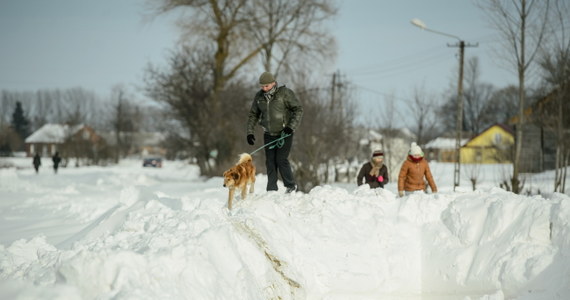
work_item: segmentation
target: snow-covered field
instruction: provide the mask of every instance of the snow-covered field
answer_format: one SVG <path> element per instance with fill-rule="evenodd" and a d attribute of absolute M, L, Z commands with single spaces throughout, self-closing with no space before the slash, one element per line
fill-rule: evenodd
<path fill-rule="evenodd" d="M 367 299 L 570 299 L 570 196 L 552 192 L 552 172 L 526 177 L 526 186 L 543 192 L 543 196 L 519 196 L 498 188 L 498 183 L 509 171 L 509 166 L 484 166 L 478 172 L 478 189 L 472 192 L 467 176 L 469 166 L 463 166 L 461 187 L 453 191 L 453 164 L 430 163 L 440 192 L 436 194 L 416 194 L 397 199 L 394 181 L 383 190 L 374 190 L 349 184 L 320 186 L 307 193 L 265 192 L 266 177 L 259 173 L 255 194 L 244 201 L 237 199 L 231 212 L 226 209 L 227 193 L 220 177 L 209 179 L 199 178 L 197 167 L 178 162 L 165 161 L 163 169 L 142 168 L 140 161 L 125 161 L 114 167 L 63 168 L 55 175 L 46 161 L 37 175 L 31 167 L 31 159 L 14 158 L 0 161 L 16 167 L 0 169 L 0 299 Z"/>

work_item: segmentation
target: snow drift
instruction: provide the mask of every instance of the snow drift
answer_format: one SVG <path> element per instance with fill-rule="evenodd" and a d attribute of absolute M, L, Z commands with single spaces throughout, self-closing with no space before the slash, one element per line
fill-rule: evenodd
<path fill-rule="evenodd" d="M 519 196 L 494 187 L 472 192 L 443 192 L 436 194 L 414 194 L 400 199 L 389 189 L 371 190 L 364 186 L 353 190 L 332 186 L 317 187 L 308 193 L 259 192 L 243 202 L 238 198 L 231 213 L 225 206 L 228 191 L 221 187 L 221 178 L 205 180 L 198 177 L 194 169 L 177 165 L 168 170 L 141 170 L 134 166 L 72 170 L 59 175 L 65 188 L 49 188 L 53 175 L 40 178 L 17 169 L 0 170 L 2 202 L 7 196 L 26 195 L 19 204 L 9 200 L 11 213 L 2 213 L 2 234 L 28 221 L 9 220 L 8 215 L 25 220 L 24 206 L 66 218 L 53 223 L 69 223 L 76 229 L 48 235 L 42 234 L 16 240 L 0 247 L 0 297 L 4 299 L 566 299 L 570 297 L 570 197 L 555 193 L 548 199 L 538 196 Z M 256 190 L 262 191 L 267 179 L 259 174 Z M 15 193 L 17 187 L 26 188 L 27 192 Z M 16 235 L 27 236 L 22 229 Z"/>

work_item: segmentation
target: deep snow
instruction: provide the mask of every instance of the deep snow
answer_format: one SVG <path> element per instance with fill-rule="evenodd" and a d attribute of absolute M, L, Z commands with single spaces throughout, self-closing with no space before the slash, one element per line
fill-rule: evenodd
<path fill-rule="evenodd" d="M 487 299 L 570 299 L 570 198 L 564 194 L 545 194 L 541 196 L 520 196 L 495 187 L 508 166 L 484 166 L 480 171 L 479 190 L 472 191 L 464 174 L 459 190 L 452 192 L 453 164 L 430 163 L 440 192 L 436 194 L 415 194 L 402 198 L 396 197 L 394 181 L 384 189 L 374 190 L 349 184 L 319 186 L 307 193 L 265 192 L 266 177 L 259 173 L 255 194 L 244 201 L 237 199 L 231 212 L 226 208 L 227 194 L 220 177 L 209 179 L 199 178 L 197 167 L 180 162 L 165 161 L 163 169 L 142 168 L 140 161 L 125 161 L 114 167 L 62 168 L 56 176 L 47 162 L 35 175 L 29 158 L 10 159 L 18 167 L 0 169 L 0 299 Z M 527 186 L 544 191 L 552 190 L 552 172 L 527 178 Z M 256 156 L 256 165 L 263 159 Z"/>

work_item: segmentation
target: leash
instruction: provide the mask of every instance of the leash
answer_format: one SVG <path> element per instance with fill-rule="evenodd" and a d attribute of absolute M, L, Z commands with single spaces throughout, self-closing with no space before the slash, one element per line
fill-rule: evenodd
<path fill-rule="evenodd" d="M 281 148 L 284 144 L 284 139 L 287 137 L 291 136 L 291 134 L 288 134 L 282 133 L 281 137 L 266 144 L 262 146 L 250 153 L 250 155 L 252 155 L 262 149 L 272 144 L 276 144 L 272 146 L 268 149 L 272 149 L 276 147 Z"/>

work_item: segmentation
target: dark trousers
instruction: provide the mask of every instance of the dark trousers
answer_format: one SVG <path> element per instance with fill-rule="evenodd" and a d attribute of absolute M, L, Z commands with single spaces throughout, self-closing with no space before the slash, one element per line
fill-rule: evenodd
<path fill-rule="evenodd" d="M 293 142 L 293 135 L 292 135 L 284 139 L 284 143 L 281 148 L 277 147 L 272 147 L 280 142 L 277 142 L 270 145 L 265 148 L 266 164 L 267 174 L 268 176 L 267 191 L 277 191 L 278 189 L 277 183 L 278 179 L 278 171 L 286 187 L 295 187 L 296 184 L 288 158 Z M 281 137 L 279 136 L 272 136 L 266 133 L 264 136 L 264 143 L 267 144 Z"/>

